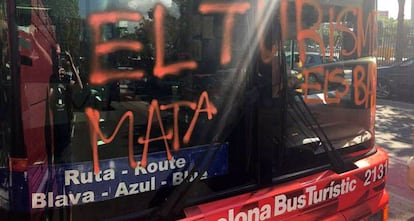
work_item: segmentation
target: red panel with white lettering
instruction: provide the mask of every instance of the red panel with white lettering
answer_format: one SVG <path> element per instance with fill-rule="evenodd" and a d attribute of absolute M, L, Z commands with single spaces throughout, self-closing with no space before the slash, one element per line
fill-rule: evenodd
<path fill-rule="evenodd" d="M 185 209 L 187 216 L 186 221 L 193 220 L 215 220 L 219 221 L 254 220 L 282 220 L 286 219 L 293 220 L 320 220 L 335 217 L 341 217 L 341 212 L 353 207 L 360 207 L 365 209 L 367 215 L 371 215 L 378 211 L 379 205 L 386 206 L 386 201 L 374 200 L 373 204 L 364 205 L 359 203 L 365 201 L 369 202 L 369 199 L 381 197 L 385 192 L 385 184 L 388 162 L 385 158 L 386 154 L 382 149 L 378 149 L 377 153 L 371 156 L 356 162 L 357 169 L 340 175 L 327 171 L 295 180 L 287 183 L 226 199 L 191 207 Z M 362 214 L 347 214 L 346 216 L 357 217 Z"/>

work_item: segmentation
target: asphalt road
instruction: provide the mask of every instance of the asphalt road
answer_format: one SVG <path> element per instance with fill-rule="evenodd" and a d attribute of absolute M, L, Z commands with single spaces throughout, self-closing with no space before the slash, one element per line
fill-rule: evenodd
<path fill-rule="evenodd" d="M 389 214 L 389 220 L 404 220 L 414 221 L 414 192 L 409 189 L 407 185 L 406 176 L 407 170 L 406 163 L 409 157 L 414 154 L 413 141 L 411 135 L 414 129 L 414 103 L 410 103 L 405 101 L 385 100 L 377 100 L 376 136 L 376 143 L 388 151 L 389 155 L 389 164 L 387 186 L 390 195 Z"/>

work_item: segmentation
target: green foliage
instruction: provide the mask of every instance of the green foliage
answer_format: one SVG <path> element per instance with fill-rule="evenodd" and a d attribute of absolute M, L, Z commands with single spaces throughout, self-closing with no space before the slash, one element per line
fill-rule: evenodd
<path fill-rule="evenodd" d="M 384 17 L 378 17 L 378 22 L 380 22 L 385 26 L 395 25 L 397 24 L 397 20 L 392 18 Z"/>

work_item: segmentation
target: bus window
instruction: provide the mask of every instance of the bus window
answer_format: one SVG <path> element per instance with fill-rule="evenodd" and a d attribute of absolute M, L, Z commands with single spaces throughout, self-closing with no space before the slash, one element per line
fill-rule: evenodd
<path fill-rule="evenodd" d="M 344 15 L 350 10 L 345 7 L 326 4 L 322 6 L 309 6 L 309 14 L 298 22 L 297 11 L 287 10 L 287 24 L 285 29 L 291 30 L 289 26 L 298 27 L 294 32 L 298 35 L 304 36 L 302 40 L 288 36 L 284 40 L 278 31 L 274 30 L 275 24 L 268 31 L 267 35 L 273 35 L 281 45 L 269 65 L 261 61 L 258 78 L 261 101 L 258 112 L 260 125 L 259 132 L 259 145 L 264 147 L 263 159 L 273 154 L 273 158 L 269 159 L 273 167 L 272 173 L 278 175 L 302 171 L 329 163 L 335 164 L 339 170 L 343 170 L 345 166 L 338 153 L 364 149 L 368 150 L 373 144 L 374 135 L 372 121 L 375 108 L 374 103 L 374 84 L 376 65 L 369 56 L 373 51 L 371 39 L 361 44 L 356 36 L 361 35 L 358 30 L 373 30 L 373 20 L 367 20 L 367 24 L 357 23 L 357 16 L 373 19 L 372 11 L 355 15 Z M 332 44 L 328 38 L 321 38 L 322 33 L 328 33 L 339 38 L 348 38 L 348 42 L 354 40 L 354 47 L 350 50 L 348 45 L 343 45 L 344 50 L 340 53 L 341 61 L 325 63 L 321 58 L 326 57 L 330 58 L 325 49 L 326 45 Z M 332 25 L 333 16 L 336 16 L 335 25 L 342 28 L 337 28 L 335 32 L 328 30 Z M 284 96 L 274 96 L 276 88 Z M 292 1 L 287 7 L 294 7 Z M 335 153 L 333 158 L 329 152 Z M 279 86 L 273 83 L 279 81 Z M 310 34 L 305 35 L 305 31 Z"/>
<path fill-rule="evenodd" d="M 161 199 L 174 196 L 175 190 L 196 179 L 200 179 L 197 191 L 188 193 L 187 199 L 215 198 L 224 191 L 242 189 L 259 183 L 256 153 L 251 135 L 253 112 L 245 112 L 246 100 L 244 96 L 254 64 L 253 54 L 247 52 L 250 45 L 248 40 L 249 24 L 248 19 L 253 17 L 250 4 L 235 1 L 223 8 L 229 7 L 233 4 L 239 8 L 232 17 L 232 25 L 227 24 L 227 17 L 211 3 L 198 3 L 192 7 L 166 1 L 136 2 L 132 5 L 125 3 L 85 1 L 87 13 L 84 17 L 76 11 L 66 17 L 50 18 L 55 27 L 55 41 L 38 43 L 53 49 L 49 52 L 52 62 L 51 70 L 65 69 L 68 80 L 59 80 L 60 73 L 46 72 L 41 85 L 34 79 L 27 79 L 26 84 L 30 87 L 40 87 L 39 91 L 48 91 L 43 107 L 45 126 L 43 150 L 47 163 L 55 166 L 56 180 L 48 178 L 48 188 L 32 194 L 31 209 L 43 210 L 51 205 L 57 209 L 68 207 L 71 202 L 60 202 L 59 197 L 74 197 L 79 199 L 74 204 L 81 205 L 95 202 L 93 210 L 97 211 L 110 199 L 116 201 L 114 210 L 101 211 L 100 218 L 114 216 L 113 211 L 133 212 L 131 203 L 152 215 L 155 204 L 160 207 Z M 43 12 L 61 16 L 61 12 L 71 7 L 69 3 L 55 5 L 53 1 L 48 1 Z M 26 124 L 27 140 L 35 139 L 29 133 L 30 125 Z M 76 24 L 78 19 L 83 19 L 82 26 L 70 26 L 67 22 Z M 33 60 L 30 73 L 34 73 L 38 60 Z M 85 39 L 73 41 L 80 32 Z M 43 157 L 30 153 L 30 160 Z M 72 214 L 78 218 L 82 213 L 78 211 Z M 179 210 L 166 213 L 180 215 Z M 35 95 L 25 94 L 30 101 Z M 42 51 L 41 47 L 34 49 L 38 54 Z M 95 188 L 99 186 L 108 186 L 101 190 Z M 51 198 L 43 197 L 51 194 L 55 195 Z M 28 110 L 33 110 L 33 106 L 28 105 Z M 72 28 L 70 32 L 61 28 Z M 79 83 L 75 72 L 79 72 Z M 58 32 L 65 31 L 66 36 Z M 83 89 L 78 86 L 81 81 Z"/>

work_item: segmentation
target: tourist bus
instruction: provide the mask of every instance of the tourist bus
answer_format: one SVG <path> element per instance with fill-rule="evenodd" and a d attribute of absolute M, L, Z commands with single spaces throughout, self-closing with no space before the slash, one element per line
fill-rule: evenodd
<path fill-rule="evenodd" d="M 9 0 L 0 2 L 0 58 L 0 196 L 1 220 L 209 220 L 226 221 L 269 220 L 386 220 L 389 196 L 385 188 L 388 163 L 387 152 L 375 145 L 376 69 L 376 0 L 214 0 L 88 0 L 70 1 L 48 0 Z M 59 111 L 68 111 L 63 131 Z M 64 78 L 56 80 L 60 67 L 65 68 Z M 75 81 L 77 72 L 81 81 Z M 69 143 L 62 143 L 68 136 Z"/>

